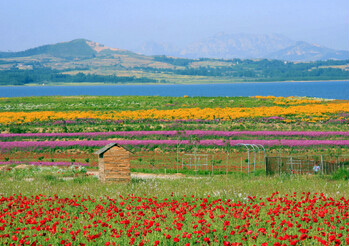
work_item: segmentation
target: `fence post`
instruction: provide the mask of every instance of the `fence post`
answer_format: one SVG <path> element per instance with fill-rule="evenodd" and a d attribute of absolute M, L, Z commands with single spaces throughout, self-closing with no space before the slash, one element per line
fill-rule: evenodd
<path fill-rule="evenodd" d="M 226 175 L 228 175 L 228 155 L 229 155 L 227 150 L 226 163 Z"/>
<path fill-rule="evenodd" d="M 293 164 L 293 159 L 291 155 L 290 159 L 291 165 L 291 169 L 294 173 Z"/>
<path fill-rule="evenodd" d="M 194 160 L 195 170 L 197 170 L 197 156 L 196 149 L 195 147 L 194 156 Z"/>
<path fill-rule="evenodd" d="M 321 153 L 320 161 L 321 165 L 322 175 L 324 174 L 323 167 L 323 156 Z"/>
<path fill-rule="evenodd" d="M 176 160 L 177 168 L 177 175 L 179 171 L 179 151 L 178 153 L 179 149 L 178 142 L 177 143 L 177 162 Z"/>
<path fill-rule="evenodd" d="M 206 171 L 208 171 L 208 155 L 206 155 Z"/>
<path fill-rule="evenodd" d="M 261 168 L 261 164 L 260 151 L 259 152 L 259 168 Z"/>
<path fill-rule="evenodd" d="M 213 177 L 214 168 L 215 154 L 214 152 L 213 155 L 213 159 L 211 161 L 211 165 L 212 175 Z"/>
<path fill-rule="evenodd" d="M 249 153 L 249 149 L 248 152 L 248 175 L 250 171 L 249 170 L 250 162 Z"/>
<path fill-rule="evenodd" d="M 183 172 L 184 164 L 184 159 L 182 155 L 182 170 Z M 185 155 L 184 154 L 184 156 L 185 156 Z"/>
<path fill-rule="evenodd" d="M 242 154 L 241 153 L 241 174 L 243 170 Z"/>
<path fill-rule="evenodd" d="M 256 170 L 256 153 L 254 149 L 254 174 Z"/>

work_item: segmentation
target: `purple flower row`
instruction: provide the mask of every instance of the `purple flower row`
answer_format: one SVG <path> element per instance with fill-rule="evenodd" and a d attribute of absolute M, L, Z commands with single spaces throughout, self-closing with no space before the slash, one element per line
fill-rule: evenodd
<path fill-rule="evenodd" d="M 18 161 L 0 161 L 0 165 L 14 165 L 23 164 L 39 166 L 69 166 L 73 165 L 80 166 L 88 166 L 88 164 L 84 163 L 80 163 L 76 162 L 72 163 L 73 162 L 36 162 Z"/>
<path fill-rule="evenodd" d="M 132 137 L 153 135 L 176 136 L 193 136 L 191 135 L 200 136 L 222 136 L 226 137 L 235 136 L 247 135 L 260 136 L 306 136 L 311 137 L 330 136 L 334 136 L 338 135 L 343 136 L 349 136 L 349 132 L 337 131 L 329 131 L 325 132 L 315 131 L 214 131 L 192 130 L 186 131 L 126 131 L 104 132 L 89 132 L 67 133 L 12 133 L 0 134 L 0 138 L 21 137 L 72 137 L 76 136 L 77 137 L 82 136 L 86 137 L 107 136 L 127 136 Z"/>
<path fill-rule="evenodd" d="M 73 141 L 20 141 L 4 142 L 0 142 L 0 149 L 26 148 L 45 147 L 55 148 L 56 147 L 83 146 L 104 146 L 110 143 L 117 143 L 121 145 L 151 145 L 175 145 L 179 144 L 184 145 L 194 145 L 196 144 L 206 146 L 216 145 L 217 146 L 224 146 L 228 143 L 232 146 L 240 143 L 247 144 L 260 144 L 266 146 L 303 146 L 324 145 L 328 145 L 349 146 L 349 140 L 294 140 L 282 139 L 280 140 L 225 140 L 202 140 L 198 141 L 180 140 L 181 141 L 173 140 L 115 140 L 117 141 L 109 140 L 101 140 L 97 141 L 93 140 Z"/>

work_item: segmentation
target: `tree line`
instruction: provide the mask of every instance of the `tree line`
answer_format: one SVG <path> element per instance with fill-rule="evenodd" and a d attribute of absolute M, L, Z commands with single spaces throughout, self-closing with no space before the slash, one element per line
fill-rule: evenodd
<path fill-rule="evenodd" d="M 148 72 L 157 73 L 169 73 L 181 75 L 206 76 L 240 78 L 246 78 L 263 81 L 264 80 L 307 80 L 318 79 L 322 80 L 339 79 L 349 79 L 349 71 L 338 68 L 328 67 L 326 66 L 343 65 L 347 65 L 349 60 L 341 60 L 337 61 L 333 60 L 325 61 L 308 62 L 296 63 L 277 60 L 269 60 L 265 59 L 259 60 L 247 60 L 235 59 L 231 60 L 215 59 L 180 59 L 161 56 L 157 56 L 155 60 L 165 62 L 173 65 L 180 66 L 173 69 L 168 68 L 138 67 L 136 69 Z M 222 61 L 227 64 L 224 66 L 209 66 L 191 67 L 190 64 L 194 61 L 214 61 Z"/>
<path fill-rule="evenodd" d="M 36 68 L 32 70 L 27 70 L 14 68 L 9 70 L 0 70 L 0 85 L 23 85 L 31 83 L 37 83 L 58 82 L 69 83 L 73 82 L 77 83 L 84 82 L 91 82 L 114 83 L 154 83 L 158 82 L 157 80 L 145 77 L 138 78 L 134 76 L 124 76 L 108 75 L 86 74 L 80 72 L 74 75 L 62 73 L 62 71 L 54 70 L 50 68 Z"/>

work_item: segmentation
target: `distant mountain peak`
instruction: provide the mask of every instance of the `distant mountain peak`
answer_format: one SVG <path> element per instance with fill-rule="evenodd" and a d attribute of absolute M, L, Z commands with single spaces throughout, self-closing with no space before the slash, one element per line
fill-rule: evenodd
<path fill-rule="evenodd" d="M 293 61 L 306 61 L 327 60 L 344 60 L 349 59 L 349 51 L 344 51 L 331 49 L 317 44 L 311 44 L 303 41 L 299 41 L 295 43 L 295 44 L 275 52 L 271 53 L 267 55 L 268 58 L 275 59 Z"/>

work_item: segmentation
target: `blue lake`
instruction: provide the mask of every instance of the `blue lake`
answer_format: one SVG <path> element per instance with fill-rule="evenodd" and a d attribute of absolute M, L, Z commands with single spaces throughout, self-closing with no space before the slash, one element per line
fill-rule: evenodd
<path fill-rule="evenodd" d="M 7 87 L 0 87 L 0 97 L 18 97 L 41 96 L 62 95 L 60 96 L 83 95 L 107 95 L 111 96 L 136 95 L 181 96 L 187 95 L 190 96 L 203 96 L 207 97 L 226 96 L 251 96 L 260 95 L 265 96 L 269 95 L 276 96 L 303 96 L 334 99 L 349 99 L 349 80 L 347 81 L 309 82 L 281 82 L 259 83 L 246 83 L 224 84 L 206 84 L 184 85 L 112 85 L 90 86 L 29 86 Z"/>

